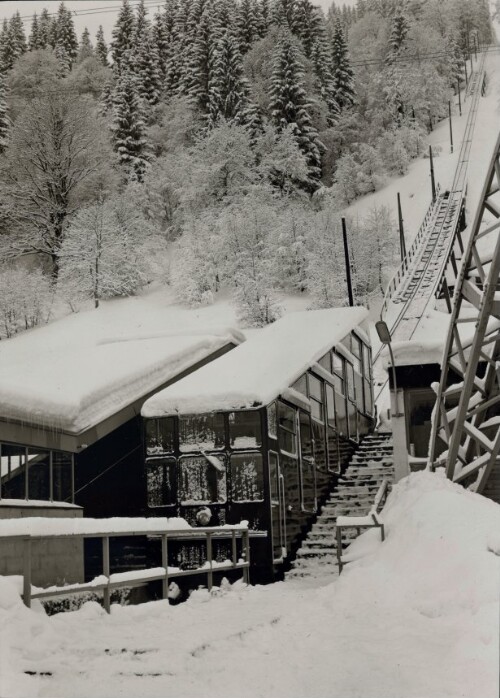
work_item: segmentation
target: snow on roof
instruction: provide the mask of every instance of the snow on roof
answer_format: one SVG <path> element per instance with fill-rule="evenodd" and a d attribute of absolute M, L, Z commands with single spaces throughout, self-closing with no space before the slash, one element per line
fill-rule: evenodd
<path fill-rule="evenodd" d="M 165 308 L 143 313 L 144 305 L 125 303 L 114 312 L 107 308 L 76 314 L 0 343 L 0 418 L 75 433 L 88 429 L 146 395 L 191 366 L 229 343 L 239 344 L 245 337 L 237 331 L 227 328 L 212 328 L 205 330 L 186 326 L 176 331 L 170 331 L 169 315 Z"/>
<path fill-rule="evenodd" d="M 361 307 L 354 307 L 290 313 L 271 325 L 253 334 L 246 342 L 222 357 L 156 394 L 143 403 L 142 414 L 145 418 L 177 414 L 189 414 L 256 407 L 267 404 L 281 394 L 314 363 L 367 317 L 368 311 Z"/>

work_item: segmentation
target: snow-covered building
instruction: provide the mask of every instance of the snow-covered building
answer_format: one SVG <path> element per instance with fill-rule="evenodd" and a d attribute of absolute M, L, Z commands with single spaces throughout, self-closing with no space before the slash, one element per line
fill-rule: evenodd
<path fill-rule="evenodd" d="M 245 338 L 237 331 L 226 329 L 204 331 L 156 332 L 108 337 L 102 332 L 89 331 L 88 319 L 83 312 L 0 343 L 0 518 L 24 516 L 136 516 L 144 513 L 145 497 L 141 411 L 143 402 L 153 394 L 232 349 Z"/>
<path fill-rule="evenodd" d="M 372 429 L 374 421 L 370 344 L 362 325 L 368 314 L 364 308 L 355 307 L 292 313 L 250 336 L 248 340 L 229 353 L 154 395 L 144 403 L 148 505 L 151 515 L 181 516 L 192 524 L 220 525 L 248 520 L 252 528 L 269 531 L 267 540 L 255 540 L 252 560 L 260 569 L 254 569 L 252 579 L 271 578 L 298 544 L 360 436 Z"/>

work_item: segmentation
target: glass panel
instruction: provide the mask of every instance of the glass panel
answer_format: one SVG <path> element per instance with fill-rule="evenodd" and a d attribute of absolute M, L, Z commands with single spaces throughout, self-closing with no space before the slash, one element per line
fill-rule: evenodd
<path fill-rule="evenodd" d="M 152 419 L 147 419 L 145 423 L 146 437 L 146 447 L 147 455 L 153 455 L 174 451 L 174 420 L 171 416 L 166 418 Z"/>
<path fill-rule="evenodd" d="M 302 509 L 305 511 L 315 511 L 316 505 L 316 489 L 315 464 L 313 460 L 309 459 L 301 459 L 301 472 L 302 494 Z"/>
<path fill-rule="evenodd" d="M 336 427 L 335 416 L 334 390 L 329 384 L 325 384 L 326 393 L 327 409 L 327 417 L 328 425 L 335 428 Z"/>
<path fill-rule="evenodd" d="M 72 456 L 70 453 L 58 452 L 52 452 L 53 491 L 53 501 L 72 502 Z"/>
<path fill-rule="evenodd" d="M 221 470 L 202 456 L 195 456 L 191 457 L 184 457 L 179 460 L 180 477 L 179 478 L 179 498 L 184 505 L 195 504 L 222 503 L 226 501 L 226 475 L 225 468 Z M 222 458 L 218 458 L 218 462 L 223 466 Z"/>
<path fill-rule="evenodd" d="M 231 459 L 232 491 L 232 500 L 241 502 L 244 501 L 250 501 L 263 500 L 264 496 L 263 491 L 263 477 L 262 458 L 261 454 L 254 453 L 252 454 L 232 454 Z"/>
<path fill-rule="evenodd" d="M 347 437 L 348 433 L 347 423 L 346 400 L 344 395 L 335 391 L 335 401 L 336 415 L 337 427 L 340 435 Z"/>
<path fill-rule="evenodd" d="M 328 470 L 332 472 L 340 472 L 340 465 L 339 444 L 336 430 L 332 428 L 328 427 L 327 432 L 327 439 L 328 461 Z"/>
<path fill-rule="evenodd" d="M 300 429 L 300 438 L 301 454 L 302 458 L 306 458 L 313 459 L 313 447 L 312 438 L 311 423 L 309 415 L 302 411 L 299 411 Z"/>
<path fill-rule="evenodd" d="M 296 409 L 289 407 L 280 401 L 278 405 L 279 442 L 281 450 L 295 456 L 297 452 L 296 433 Z"/>
<path fill-rule="evenodd" d="M 348 396 L 350 400 L 355 401 L 354 373 L 353 368 L 349 362 L 346 362 L 347 386 Z"/>
<path fill-rule="evenodd" d="M 223 448 L 225 443 L 224 432 L 224 420 L 222 414 L 206 414 L 204 415 L 194 415 L 184 416 L 179 418 L 179 447 L 181 452 L 197 451 L 219 449 Z"/>
<path fill-rule="evenodd" d="M 337 373 L 343 378 L 344 368 L 344 359 L 334 352 L 332 352 L 332 358 L 333 370 Z"/>
<path fill-rule="evenodd" d="M 1 494 L 3 498 L 7 498 L 24 499 L 26 496 L 25 483 L 26 459 L 26 450 L 24 447 L 5 444 L 1 445 Z"/>
<path fill-rule="evenodd" d="M 272 535 L 273 559 L 280 560 L 283 556 L 283 548 L 285 544 L 283 515 L 282 504 L 280 500 L 279 483 L 279 477 L 278 458 L 277 454 L 273 452 L 269 452 L 269 468 L 270 478 L 271 500 Z"/>
<path fill-rule="evenodd" d="M 260 447 L 262 443 L 260 413 L 255 411 L 247 411 L 245 412 L 234 412 L 229 414 L 229 429 L 230 445 L 232 449 L 255 448 Z"/>
<path fill-rule="evenodd" d="M 351 341 L 351 351 L 357 358 L 361 358 L 362 354 L 361 342 L 358 337 L 357 337 L 353 335 Z"/>
<path fill-rule="evenodd" d="M 50 456 L 49 451 L 45 451 L 40 449 L 30 448 L 28 451 L 28 498 L 35 500 L 50 500 Z"/>
<path fill-rule="evenodd" d="M 269 463 L 270 485 L 270 489 L 271 501 L 272 503 L 278 500 L 279 496 L 278 471 L 278 463 L 277 454 L 269 451 Z"/>
<path fill-rule="evenodd" d="M 323 401 L 323 397 L 322 382 L 314 376 L 310 375 L 309 378 L 309 396 L 312 397 L 321 402 Z"/>
<path fill-rule="evenodd" d="M 322 422 L 324 421 L 323 409 L 323 405 L 319 402 L 311 398 L 310 403 L 311 401 L 311 414 L 313 418 Z"/>
<path fill-rule="evenodd" d="M 305 373 L 304 375 L 299 378 L 291 387 L 301 393 L 307 396 L 307 377 Z"/>
<path fill-rule="evenodd" d="M 323 368 L 329 372 L 333 371 L 332 370 L 331 359 L 331 355 L 329 351 L 327 354 L 326 354 L 318 360 L 318 362 Z"/>
<path fill-rule="evenodd" d="M 372 385 L 370 380 L 364 379 L 364 387 L 365 407 L 366 413 L 371 415 L 373 411 L 372 389 Z"/>
<path fill-rule="evenodd" d="M 314 444 L 314 457 L 316 468 L 321 471 L 327 471 L 327 463 L 325 443 L 325 427 L 321 424 L 313 420 L 312 424 Z"/>
<path fill-rule="evenodd" d="M 364 374 L 365 378 L 371 378 L 371 358 L 370 354 L 371 354 L 369 347 L 363 343 L 363 366 Z"/>
<path fill-rule="evenodd" d="M 361 374 L 355 372 L 354 375 L 355 386 L 356 402 L 358 408 L 361 412 L 365 411 L 363 395 L 363 380 Z"/>
<path fill-rule="evenodd" d="M 358 440 L 357 427 L 357 412 L 356 405 L 349 401 L 348 402 L 348 407 L 349 429 L 349 437 L 353 440 Z"/>
<path fill-rule="evenodd" d="M 268 433 L 271 438 L 277 438 L 277 410 L 276 401 L 267 406 Z"/>
<path fill-rule="evenodd" d="M 176 464 L 175 459 L 171 458 L 149 460 L 146 461 L 148 503 L 148 507 L 155 507 L 172 505 L 176 504 Z"/>
<path fill-rule="evenodd" d="M 349 334 L 343 338 L 340 342 L 348 351 L 351 351 L 351 335 Z"/>

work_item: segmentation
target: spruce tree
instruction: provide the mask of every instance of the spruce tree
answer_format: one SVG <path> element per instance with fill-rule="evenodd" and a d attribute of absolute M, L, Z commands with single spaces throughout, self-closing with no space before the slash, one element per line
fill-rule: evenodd
<path fill-rule="evenodd" d="M 261 36 L 264 37 L 267 33 L 271 24 L 272 20 L 272 15 L 271 4 L 270 0 L 260 0 L 259 6 L 261 19 Z"/>
<path fill-rule="evenodd" d="M 131 56 L 129 51 L 121 54 L 121 69 L 116 81 L 113 97 L 113 121 L 112 128 L 114 148 L 118 154 L 120 162 L 124 167 L 129 178 L 133 180 L 142 181 L 146 170 L 149 157 L 149 149 L 146 137 L 143 105 L 139 95 L 136 76 L 131 67 Z"/>
<path fill-rule="evenodd" d="M 66 8 L 62 1 L 58 10 L 55 28 L 56 36 L 56 50 L 59 45 L 63 49 L 70 66 L 75 61 L 78 54 L 78 42 L 75 30 L 71 11 Z M 59 54 L 62 55 L 63 51 L 59 50 Z"/>
<path fill-rule="evenodd" d="M 221 33 L 220 27 L 213 21 L 209 6 L 200 17 L 195 30 L 189 35 L 182 78 L 179 85 L 179 92 L 189 97 L 190 101 L 200 110 L 202 114 L 207 115 L 209 106 L 209 87 L 213 63 L 213 52 Z"/>
<path fill-rule="evenodd" d="M 95 52 L 96 56 L 99 60 L 104 66 L 108 66 L 108 47 L 105 41 L 103 29 L 102 25 L 100 25 L 96 35 L 96 43 Z"/>
<path fill-rule="evenodd" d="M 67 77 L 71 69 L 72 62 L 70 56 L 69 56 L 63 43 L 57 43 L 55 50 L 55 55 L 57 59 L 58 63 L 58 72 L 57 70 L 58 77 L 62 78 Z"/>
<path fill-rule="evenodd" d="M 240 48 L 242 53 L 246 53 L 249 49 L 254 41 L 256 41 L 259 37 L 260 20 L 254 0 L 241 0 L 238 10 L 236 22 Z"/>
<path fill-rule="evenodd" d="M 319 140 L 317 132 L 311 124 L 310 110 L 311 106 L 308 100 L 304 87 L 304 69 L 299 57 L 299 53 L 293 38 L 288 31 L 283 31 L 279 38 L 274 52 L 270 94 L 271 98 L 270 103 L 271 117 L 273 122 L 279 131 L 292 124 L 299 148 L 306 155 L 309 169 L 309 176 L 312 186 L 319 180 L 321 172 L 321 158 L 320 151 L 323 147 Z"/>
<path fill-rule="evenodd" d="M 297 10 L 297 0 L 274 0 L 274 4 L 272 6 L 272 23 L 286 29 L 287 27 L 293 34 L 296 30 Z"/>
<path fill-rule="evenodd" d="M 153 105 L 157 104 L 160 98 L 163 83 L 158 52 L 157 47 L 150 28 L 146 28 L 146 33 L 137 45 L 134 54 L 134 69 L 138 78 L 138 87 L 139 95 L 144 102 Z"/>
<path fill-rule="evenodd" d="M 341 111 L 352 106 L 355 102 L 354 79 L 354 74 L 351 67 L 349 55 L 343 29 L 340 20 L 337 20 L 334 30 L 332 52 L 332 68 L 334 92 L 335 99 Z"/>
<path fill-rule="evenodd" d="M 295 15 L 295 32 L 301 39 L 306 57 L 310 58 L 313 45 L 320 34 L 320 30 L 322 20 L 316 8 L 311 4 L 310 0 L 298 0 Z"/>
<path fill-rule="evenodd" d="M 328 125 L 331 126 L 337 121 L 340 109 L 335 97 L 335 88 L 331 71 L 330 60 L 326 38 L 324 35 L 320 35 L 315 41 L 312 46 L 310 59 L 315 73 L 317 89 L 328 109 Z"/>
<path fill-rule="evenodd" d="M 93 47 L 90 39 L 90 35 L 89 31 L 87 27 L 85 27 L 82 35 L 80 43 L 79 48 L 78 58 L 80 62 L 94 55 Z"/>
<path fill-rule="evenodd" d="M 29 38 L 29 50 L 32 51 L 42 48 L 40 37 L 40 30 L 39 25 L 38 18 L 36 13 L 34 13 L 31 26 L 31 30 Z"/>
<path fill-rule="evenodd" d="M 399 9 L 393 17 L 391 25 L 391 33 L 389 41 L 390 49 L 393 56 L 402 50 L 402 48 L 408 34 L 409 28 L 409 22 L 402 12 Z"/>
<path fill-rule="evenodd" d="M 135 34 L 135 19 L 133 11 L 128 0 L 124 0 L 119 13 L 117 21 L 112 32 L 112 45 L 111 43 L 113 62 L 119 72 L 122 57 L 124 53 L 133 49 L 133 45 Z"/>
<path fill-rule="evenodd" d="M 248 84 L 243 75 L 241 54 L 235 37 L 226 31 L 222 37 L 217 43 L 213 57 L 213 68 L 209 91 L 209 123 L 214 126 L 220 118 L 231 122 L 244 123 L 249 104 L 248 95 Z"/>
<path fill-rule="evenodd" d="M 22 19 L 18 10 L 12 17 L 9 22 L 9 31 L 14 55 L 16 60 L 27 51 L 27 43 Z"/>
<path fill-rule="evenodd" d="M 7 113 L 6 91 L 6 87 L 4 75 L 0 72 L 0 153 L 4 152 L 7 144 L 9 125 L 9 119 Z"/>
<path fill-rule="evenodd" d="M 51 31 L 52 21 L 49 15 L 47 8 L 43 8 L 38 25 L 39 37 L 39 48 L 44 49 L 48 48 L 51 44 Z"/>
<path fill-rule="evenodd" d="M 0 33 L 0 73 L 3 73 L 11 67 L 10 48 L 10 43 L 8 21 L 5 17 L 2 25 L 2 29 Z"/>

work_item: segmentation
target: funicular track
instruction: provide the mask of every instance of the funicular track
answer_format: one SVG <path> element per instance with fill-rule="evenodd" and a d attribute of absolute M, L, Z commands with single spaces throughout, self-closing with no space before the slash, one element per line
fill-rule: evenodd
<path fill-rule="evenodd" d="M 382 305 L 381 317 L 386 320 L 393 338 L 398 341 L 411 339 L 426 309 L 439 293 L 442 278 L 446 268 L 454 245 L 466 194 L 466 176 L 484 77 L 484 67 L 486 52 L 482 52 L 478 69 L 474 72 L 470 82 L 468 92 L 471 102 L 453 181 L 449 191 L 439 192 L 435 202 L 429 210 L 409 252 L 410 260 L 405 260 L 394 276 L 389 285 Z M 374 356 L 374 364 L 380 359 L 381 346 Z M 387 380 L 378 391 L 379 396 L 387 383 Z"/>

